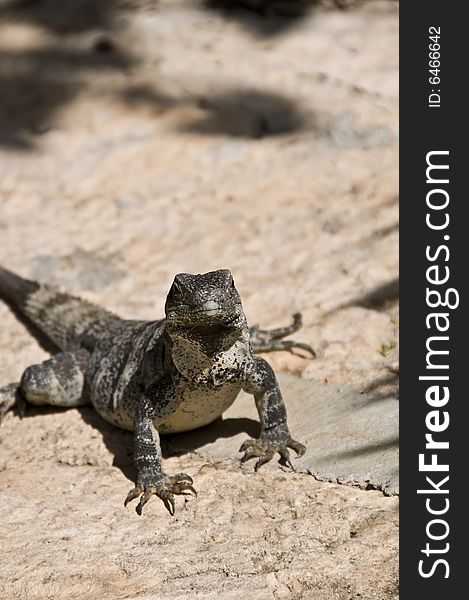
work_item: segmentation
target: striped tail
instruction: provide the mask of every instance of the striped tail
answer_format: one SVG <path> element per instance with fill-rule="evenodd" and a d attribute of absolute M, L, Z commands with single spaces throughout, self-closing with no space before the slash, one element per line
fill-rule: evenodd
<path fill-rule="evenodd" d="M 117 316 L 91 303 L 74 296 L 59 291 L 56 287 L 42 284 L 21 277 L 0 266 L 0 297 L 36 339 L 48 352 L 55 353 L 59 351 L 72 350 L 80 347 L 85 336 L 91 337 L 89 342 L 93 344 L 93 337 L 102 329 L 119 320 Z"/>

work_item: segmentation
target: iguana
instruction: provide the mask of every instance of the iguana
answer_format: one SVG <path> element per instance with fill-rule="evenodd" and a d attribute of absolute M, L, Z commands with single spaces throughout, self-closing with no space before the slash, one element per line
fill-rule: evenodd
<path fill-rule="evenodd" d="M 247 439 L 241 446 L 242 463 L 257 456 L 256 469 L 270 461 L 276 452 L 292 467 L 288 448 L 293 448 L 300 457 L 305 451 L 305 446 L 292 438 L 288 429 L 285 405 L 274 373 L 269 363 L 253 352 L 301 348 L 314 356 L 314 350 L 308 345 L 280 339 L 301 328 L 301 314 L 295 314 L 292 325 L 268 331 L 248 327 L 240 298 L 230 270 L 223 269 L 197 275 L 184 273 L 176 275 L 166 298 L 164 319 L 149 322 L 124 319 L 87 301 L 60 291 L 55 287 L 28 280 L 0 267 L 0 296 L 32 333 L 54 356 L 40 364 L 27 367 L 19 381 L 0 388 L 0 417 L 17 403 L 71 407 L 91 403 L 99 414 L 110 423 L 134 432 L 134 460 L 137 472 L 137 482 L 125 500 L 125 506 L 133 499 L 140 498 L 136 510 L 139 515 L 152 495 L 158 495 L 172 515 L 175 509 L 174 494 L 196 494 L 192 478 L 186 474 L 168 475 L 163 471 L 159 435 L 193 430 L 213 422 L 232 404 L 242 389 L 254 396 L 262 428 L 259 439 Z"/>

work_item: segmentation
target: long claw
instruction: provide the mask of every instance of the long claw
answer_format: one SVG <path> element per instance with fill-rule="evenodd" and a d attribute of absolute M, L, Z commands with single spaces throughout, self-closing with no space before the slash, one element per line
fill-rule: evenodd
<path fill-rule="evenodd" d="M 163 502 L 167 510 L 174 516 L 175 508 L 174 494 L 181 495 L 192 495 L 197 497 L 197 492 L 192 485 L 193 481 L 191 477 L 183 472 L 172 476 L 168 476 L 164 474 L 156 475 L 145 481 L 140 481 L 128 494 L 124 504 L 126 506 L 131 501 L 141 496 L 136 508 L 137 514 L 142 515 L 143 509 L 145 505 L 150 499 L 154 495 L 158 496 Z"/>
<path fill-rule="evenodd" d="M 265 453 L 265 449 L 255 440 L 246 440 L 241 447 L 240 452 L 244 451 L 245 453 L 241 460 L 241 464 L 251 459 L 257 457 L 261 457 Z"/>
<path fill-rule="evenodd" d="M 295 469 L 291 461 L 289 450 L 286 448 L 280 448 L 279 453 L 287 465 L 294 471 L 295 471 Z"/>
<path fill-rule="evenodd" d="M 291 439 L 288 443 L 287 445 L 291 448 L 297 453 L 298 457 L 300 457 L 304 455 L 306 451 L 306 447 L 302 444 L 301 443 Z"/>
<path fill-rule="evenodd" d="M 193 484 L 193 480 L 192 477 L 184 473 L 179 473 L 177 474 L 172 476 L 168 476 L 167 481 L 172 484 L 181 482 L 186 481 L 191 484 Z"/>
<path fill-rule="evenodd" d="M 130 502 L 136 498 L 141 494 L 143 490 L 139 487 L 135 487 L 129 492 L 124 502 L 124 506 L 125 508 L 128 504 Z"/>
<path fill-rule="evenodd" d="M 168 497 L 163 498 L 163 502 L 166 509 L 167 509 L 171 516 L 174 516 L 175 512 L 175 505 L 174 496 L 172 495 L 166 496 Z"/>
<path fill-rule="evenodd" d="M 242 464 L 250 460 L 259 456 L 260 455 L 254 452 L 250 451 L 244 454 L 240 461 Z"/>
<path fill-rule="evenodd" d="M 313 358 L 317 358 L 317 355 L 314 349 L 308 344 L 299 342 L 295 342 L 293 346 L 292 347 L 298 348 L 310 353 Z"/>
<path fill-rule="evenodd" d="M 194 487 L 190 485 L 182 492 L 185 495 L 193 495 L 194 497 L 198 497 L 198 494 Z"/>
<path fill-rule="evenodd" d="M 257 471 L 274 457 L 275 453 L 279 453 L 283 463 L 287 465 L 294 471 L 296 470 L 292 462 L 290 452 L 287 448 L 292 448 L 297 453 L 298 457 L 303 456 L 306 451 L 306 447 L 289 436 L 288 432 L 280 432 L 275 435 L 265 435 L 257 440 L 255 439 L 248 439 L 241 445 L 240 452 L 246 452 L 240 460 L 241 464 L 246 462 L 253 458 L 258 458 L 254 468 Z"/>
<path fill-rule="evenodd" d="M 273 452 L 268 452 L 264 454 L 263 454 L 256 463 L 254 468 L 256 472 L 259 470 L 261 466 L 271 461 L 273 457 Z"/>
<path fill-rule="evenodd" d="M 197 493 L 193 486 L 187 483 L 181 482 L 180 483 L 176 483 L 171 485 L 171 491 L 176 494 L 182 494 L 186 495 L 189 494 L 193 495 L 197 498 Z"/>
<path fill-rule="evenodd" d="M 152 488 L 147 489 L 142 495 L 138 504 L 136 508 L 136 512 L 141 516 L 143 509 L 144 505 L 149 501 L 152 495 L 156 492 L 156 488 L 150 487 Z"/>
<path fill-rule="evenodd" d="M 251 448 L 252 446 L 256 444 L 256 441 L 252 439 L 248 439 L 244 441 L 239 450 L 239 452 L 244 452 Z"/>

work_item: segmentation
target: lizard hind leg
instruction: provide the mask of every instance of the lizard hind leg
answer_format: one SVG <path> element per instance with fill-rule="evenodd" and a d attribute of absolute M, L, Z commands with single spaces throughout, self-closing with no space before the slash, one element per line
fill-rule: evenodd
<path fill-rule="evenodd" d="M 310 345 L 303 343 L 281 339 L 299 330 L 302 326 L 302 317 L 301 313 L 295 313 L 291 324 L 287 326 L 270 330 L 263 330 L 257 325 L 250 329 L 250 338 L 252 347 L 254 352 L 268 352 L 285 350 L 291 352 L 295 349 L 300 349 L 309 353 L 312 358 L 316 358 L 316 353 Z"/>
<path fill-rule="evenodd" d="M 64 407 L 74 407 L 89 403 L 84 391 L 85 377 L 85 370 L 89 355 L 85 349 L 74 352 L 63 352 L 58 354 L 38 365 L 31 366 L 26 369 L 20 381 L 19 388 L 21 395 L 34 405 L 50 405 Z"/>
<path fill-rule="evenodd" d="M 21 395 L 18 383 L 12 383 L 0 388 L 0 425 L 6 413 L 11 409 L 16 406 L 21 413 L 24 406 L 24 400 Z"/>

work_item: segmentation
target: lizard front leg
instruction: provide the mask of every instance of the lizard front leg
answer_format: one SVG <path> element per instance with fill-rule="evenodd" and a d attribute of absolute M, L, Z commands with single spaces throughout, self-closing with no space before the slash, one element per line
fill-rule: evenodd
<path fill-rule="evenodd" d="M 270 365 L 262 358 L 254 356 L 247 367 L 244 390 L 254 395 L 255 400 L 261 423 L 261 433 L 259 439 L 248 439 L 242 445 L 239 452 L 246 452 L 240 462 L 244 462 L 254 457 L 258 458 L 255 467 L 256 472 L 264 464 L 270 461 L 277 452 L 292 469 L 294 469 L 290 457 L 289 448 L 293 448 L 300 457 L 306 452 L 305 446 L 291 437 L 287 424 L 287 417 L 285 405 L 280 391 L 276 377 Z"/>
<path fill-rule="evenodd" d="M 152 495 L 158 496 L 163 502 L 168 511 L 173 515 L 175 510 L 174 495 L 186 494 L 191 493 L 196 496 L 196 490 L 192 487 L 193 479 L 183 472 L 172 476 L 167 475 L 162 469 L 162 457 L 159 436 L 158 432 L 153 423 L 153 419 L 161 414 L 161 409 L 172 402 L 168 397 L 168 391 L 171 395 L 174 391 L 170 385 L 166 386 L 159 384 L 160 393 L 145 393 L 141 398 L 134 418 L 134 460 L 137 471 L 137 482 L 135 486 L 129 493 L 124 503 L 125 506 L 135 498 L 140 497 L 139 503 L 136 507 L 136 512 L 141 516 L 144 505 L 148 502 Z M 163 396 L 161 390 L 165 391 L 164 398 L 166 404 L 162 404 Z"/>

